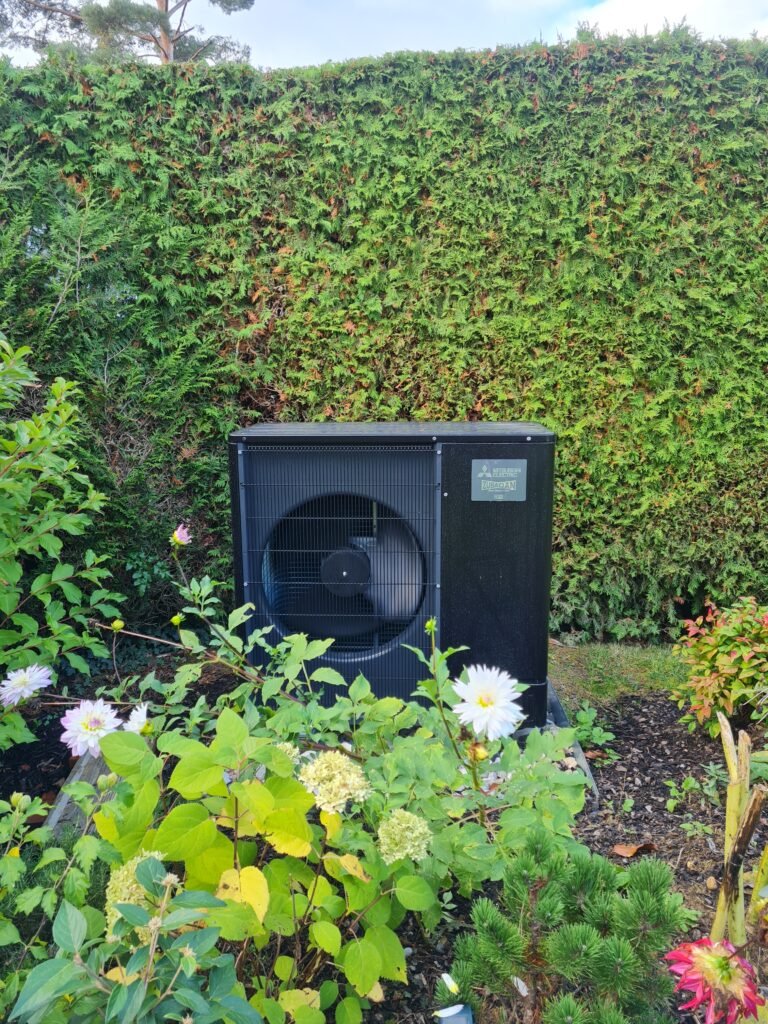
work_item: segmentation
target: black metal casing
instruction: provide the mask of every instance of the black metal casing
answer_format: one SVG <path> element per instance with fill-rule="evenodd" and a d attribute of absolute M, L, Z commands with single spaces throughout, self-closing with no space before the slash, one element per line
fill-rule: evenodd
<path fill-rule="evenodd" d="M 529 686 L 521 698 L 528 725 L 545 724 L 555 434 L 534 423 L 395 423 L 264 424 L 234 432 L 229 440 L 237 604 L 252 602 L 256 610 L 248 624 L 254 629 L 273 624 L 280 635 L 301 631 L 301 620 L 280 609 L 284 586 L 271 580 L 270 552 L 279 536 L 297 548 L 308 529 L 316 546 L 317 524 L 331 532 L 328 548 L 339 547 L 338 519 L 328 513 L 337 508 L 358 522 L 358 502 L 369 501 L 378 511 L 382 529 L 407 530 L 414 551 L 403 564 L 411 566 L 419 559 L 419 593 L 402 620 L 370 642 L 341 641 L 321 660 L 351 680 L 362 672 L 379 696 L 390 694 L 408 699 L 424 669 L 413 654 L 401 646 L 407 644 L 429 651 L 424 625 L 429 617 L 436 617 L 438 647 L 467 646 L 469 650 L 453 658 L 457 675 L 462 663 L 495 665 Z M 343 628 L 348 598 L 327 593 L 328 617 L 313 616 L 318 637 L 334 636 L 334 621 Z M 291 552 L 274 557 L 295 560 L 301 556 Z"/>

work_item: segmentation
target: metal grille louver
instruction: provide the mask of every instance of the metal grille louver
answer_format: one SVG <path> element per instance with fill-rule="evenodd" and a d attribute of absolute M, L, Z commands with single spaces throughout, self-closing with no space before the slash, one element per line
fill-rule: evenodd
<path fill-rule="evenodd" d="M 286 632 L 305 632 L 311 637 L 334 636 L 337 651 L 376 651 L 401 634 L 419 610 L 422 601 L 425 577 L 423 558 L 417 542 L 407 523 L 386 505 L 366 497 L 339 494 L 317 498 L 302 505 L 280 521 L 267 542 L 262 563 L 261 581 L 269 608 Z"/>
<path fill-rule="evenodd" d="M 385 680 L 405 696 L 411 692 L 415 669 L 415 655 L 401 647 L 404 643 L 427 650 L 423 623 L 437 612 L 436 554 L 438 527 L 436 508 L 438 462 L 432 445 L 247 445 L 239 448 L 240 533 L 243 539 L 243 595 L 257 606 L 251 626 L 273 625 L 279 634 L 304 633 L 311 639 L 335 639 L 326 659 L 351 680 L 361 671 L 372 681 Z"/>

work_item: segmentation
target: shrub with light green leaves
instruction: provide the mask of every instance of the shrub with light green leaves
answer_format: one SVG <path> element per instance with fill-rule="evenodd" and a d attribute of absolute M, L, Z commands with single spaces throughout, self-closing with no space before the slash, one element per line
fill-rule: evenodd
<path fill-rule="evenodd" d="M 51 666 L 62 656 L 77 671 L 88 674 L 90 668 L 81 654 L 107 655 L 106 647 L 89 629 L 90 616 L 117 614 L 114 602 L 120 597 L 106 588 L 110 572 L 104 566 L 104 558 L 89 550 L 69 561 L 65 545 L 69 538 L 80 537 L 92 526 L 92 515 L 100 511 L 105 499 L 79 470 L 74 455 L 77 439 L 78 412 L 73 400 L 77 388 L 59 378 L 43 393 L 28 365 L 29 348 L 14 350 L 0 334 L 0 456 L 0 675 L 36 664 Z M 6 712 L 0 725 L 0 746 L 31 737 L 16 712 Z M 12 416 L 21 405 L 27 406 L 27 415 Z"/>
<path fill-rule="evenodd" d="M 36 990 L 52 978 L 50 1020 L 84 1021 L 102 1009 L 157 1022 L 190 1009 L 208 1019 L 254 1020 L 253 1011 L 274 1024 L 358 1024 L 368 1003 L 383 998 L 385 986 L 408 981 L 400 931 L 406 913 L 416 914 L 427 932 L 439 924 L 452 887 L 468 894 L 490 879 L 498 879 L 532 824 L 544 826 L 557 846 L 570 844 L 573 818 L 583 805 L 585 778 L 560 765 L 572 733 L 531 732 L 524 748 L 509 737 L 480 744 L 459 726 L 448 660 L 455 652 L 432 649 L 418 704 L 375 695 L 361 676 L 330 706 L 322 701 L 322 688 L 343 682 L 332 670 L 311 666 L 331 644 L 295 634 L 270 645 L 264 629 L 244 641 L 238 629 L 252 610 L 247 606 L 223 617 L 210 579 L 182 584 L 178 650 L 186 656 L 171 682 L 127 676 L 107 695 L 120 704 L 144 698 L 135 733 L 120 729 L 117 715 L 99 742 L 111 774 L 94 787 L 81 781 L 67 788 L 97 832 L 91 854 L 114 864 L 105 906 L 95 906 L 68 877 L 84 871 L 70 858 L 52 894 L 35 888 L 23 871 L 13 882 L 22 905 L 38 906 L 57 932 L 58 914 L 77 922 L 78 948 L 62 945 L 53 961 L 45 959 L 25 977 L 30 961 L 24 948 L 14 977 L 15 1017 L 24 1024 L 43 1024 Z M 231 672 L 232 688 L 209 704 L 203 691 L 190 709 L 190 689 L 208 665 Z M 47 927 L 42 919 L 32 948 L 44 955 Z M 17 920 L 11 914 L 6 923 L 12 943 Z"/>

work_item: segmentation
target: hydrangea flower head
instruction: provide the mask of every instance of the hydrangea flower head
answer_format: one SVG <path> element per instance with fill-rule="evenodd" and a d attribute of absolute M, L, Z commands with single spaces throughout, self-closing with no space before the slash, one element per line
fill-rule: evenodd
<path fill-rule="evenodd" d="M 280 750 L 288 756 L 294 765 L 295 765 L 299 762 L 301 755 L 300 749 L 294 744 L 290 742 L 280 742 L 276 744 L 276 749 Z"/>
<path fill-rule="evenodd" d="M 416 815 L 403 809 L 396 809 L 381 823 L 378 830 L 379 850 L 384 861 L 388 865 L 402 858 L 409 858 L 417 862 L 424 859 L 428 854 L 428 848 L 432 835 L 427 822 Z"/>
<path fill-rule="evenodd" d="M 337 812 L 342 810 L 348 801 L 363 801 L 370 793 L 370 787 L 361 768 L 347 756 L 338 751 L 329 751 L 320 754 L 300 769 L 299 778 L 302 784 L 315 795 L 317 807 L 329 812 Z"/>
<path fill-rule="evenodd" d="M 105 898 L 106 933 L 107 941 L 114 941 L 113 928 L 121 916 L 115 905 L 124 903 L 142 907 L 152 913 L 155 909 L 149 900 L 148 894 L 136 879 L 136 870 L 140 863 L 149 858 L 153 858 L 162 861 L 163 855 L 155 851 L 148 852 L 142 851 L 126 863 L 112 870 L 106 889 Z M 145 945 L 150 941 L 151 934 L 148 928 L 136 928 L 137 934 Z"/>
<path fill-rule="evenodd" d="M 460 701 L 453 709 L 462 724 L 471 727 L 476 736 L 491 741 L 508 736 L 515 732 L 525 718 L 517 700 L 520 685 L 504 671 L 497 668 L 483 666 L 471 666 L 466 669 L 467 682 L 455 681 L 453 687 Z"/>
<path fill-rule="evenodd" d="M 0 686 L 0 703 L 7 707 L 11 707 L 26 699 L 31 697 L 39 690 L 51 685 L 53 681 L 50 669 L 33 663 L 33 665 L 10 672 Z"/>
<path fill-rule="evenodd" d="M 143 703 L 136 706 L 131 712 L 128 719 L 124 725 L 125 730 L 136 734 L 145 735 L 152 731 L 152 727 L 148 721 L 147 716 L 148 707 L 147 703 Z"/>
<path fill-rule="evenodd" d="M 67 711 L 61 720 L 64 730 L 61 739 L 70 749 L 75 756 L 81 756 L 89 753 L 97 757 L 100 752 L 99 742 L 100 738 L 119 729 L 121 725 L 120 720 L 111 706 L 101 699 L 91 701 L 82 701 L 78 706 Z"/>
<path fill-rule="evenodd" d="M 192 537 L 187 526 L 181 522 L 173 532 L 170 539 L 173 546 L 179 547 L 188 545 L 192 542 Z"/>
<path fill-rule="evenodd" d="M 733 1024 L 749 1017 L 758 1018 L 758 1006 L 765 1004 L 765 999 L 758 993 L 755 972 L 751 964 L 737 954 L 735 947 L 726 940 L 714 942 L 706 937 L 693 942 L 684 942 L 665 956 L 671 971 L 679 977 L 675 990 L 694 993 L 687 1003 L 680 1006 L 680 1010 L 694 1010 L 706 1006 L 705 1024 Z"/>

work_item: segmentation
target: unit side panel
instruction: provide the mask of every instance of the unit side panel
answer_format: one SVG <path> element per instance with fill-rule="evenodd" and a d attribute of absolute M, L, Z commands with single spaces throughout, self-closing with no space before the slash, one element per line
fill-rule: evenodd
<path fill-rule="evenodd" d="M 442 550 L 442 596 L 440 639 L 441 647 L 466 645 L 471 649 L 462 656 L 467 664 L 485 664 L 501 668 L 522 682 L 533 684 L 523 704 L 529 704 L 529 714 L 543 722 L 542 702 L 547 674 L 548 621 L 551 562 L 554 445 L 447 443 L 443 445 Z"/>

